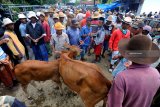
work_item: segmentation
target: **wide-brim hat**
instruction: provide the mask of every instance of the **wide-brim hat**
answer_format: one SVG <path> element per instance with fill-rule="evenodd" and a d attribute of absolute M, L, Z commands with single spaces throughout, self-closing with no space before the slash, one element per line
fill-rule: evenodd
<path fill-rule="evenodd" d="M 139 35 L 135 36 L 130 39 L 122 39 L 119 43 L 118 45 L 119 51 L 123 57 L 135 63 L 140 64 L 151 64 L 155 62 L 159 59 L 160 55 L 160 50 L 158 46 L 154 43 L 145 35 Z"/>
<path fill-rule="evenodd" d="M 106 20 L 107 21 L 108 21 L 112 22 L 113 20 L 113 16 L 111 15 L 110 14 Z"/>
<path fill-rule="evenodd" d="M 59 14 L 56 13 L 53 15 L 53 19 L 59 19 Z"/>
<path fill-rule="evenodd" d="M 123 22 L 127 24 L 131 24 L 132 22 L 132 18 L 130 17 L 125 17 L 123 21 Z"/>
<path fill-rule="evenodd" d="M 61 30 L 65 29 L 64 25 L 61 24 L 63 23 L 58 22 L 57 23 L 56 22 L 54 26 L 55 30 Z"/>
<path fill-rule="evenodd" d="M 23 14 L 19 14 L 18 17 L 20 19 L 26 19 L 26 16 Z"/>
<path fill-rule="evenodd" d="M 10 24 L 14 24 L 14 23 L 11 19 L 7 18 L 5 18 L 3 19 L 3 23 L 2 27 L 6 27 L 5 26 Z"/>
<path fill-rule="evenodd" d="M 102 16 L 98 13 L 100 12 L 95 11 L 97 12 L 94 12 L 93 16 L 92 14 L 92 19 L 96 19 L 101 17 Z"/>
<path fill-rule="evenodd" d="M 28 17 L 29 19 L 33 17 L 37 19 L 38 19 L 35 12 L 30 12 L 28 15 Z"/>
<path fill-rule="evenodd" d="M 59 18 L 64 17 L 65 17 L 64 13 L 63 12 L 59 12 Z"/>

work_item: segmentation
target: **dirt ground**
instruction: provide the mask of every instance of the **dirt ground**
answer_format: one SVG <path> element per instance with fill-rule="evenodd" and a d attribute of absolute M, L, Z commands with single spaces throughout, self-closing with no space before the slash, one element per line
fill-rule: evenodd
<path fill-rule="evenodd" d="M 31 100 L 27 99 L 27 97 L 23 91 L 22 90 L 21 86 L 16 87 L 12 90 L 6 90 L 3 85 L 0 85 L 0 96 L 3 95 L 10 95 L 15 97 L 26 104 L 27 107 L 84 107 L 84 106 L 81 99 L 78 95 L 73 94 L 63 83 L 63 86 L 64 94 L 62 95 L 61 96 L 59 90 L 54 87 L 57 85 L 50 80 L 47 81 L 43 82 L 36 82 L 37 86 L 38 87 L 34 87 L 31 85 L 29 85 L 27 89 L 29 93 L 29 94 L 33 99 Z M 101 63 L 97 63 L 97 64 L 104 72 L 106 77 L 111 80 L 112 78 L 111 73 L 108 72 L 107 67 L 107 59 L 105 58 L 106 59 L 102 59 Z M 88 62 L 91 62 L 89 61 L 93 60 L 93 56 L 89 57 L 87 57 Z M 102 103 L 103 103 L 102 101 L 95 106 L 97 107 L 102 107 Z M 40 88 L 42 88 L 42 91 L 39 91 Z M 49 59 L 51 60 L 54 58 L 52 57 Z"/>

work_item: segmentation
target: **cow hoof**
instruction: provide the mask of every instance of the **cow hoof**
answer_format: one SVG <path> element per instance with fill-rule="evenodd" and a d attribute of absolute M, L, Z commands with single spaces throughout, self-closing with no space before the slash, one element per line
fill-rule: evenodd
<path fill-rule="evenodd" d="M 38 88 L 38 91 L 42 92 L 44 90 L 42 88 Z"/>
<path fill-rule="evenodd" d="M 59 87 L 57 86 L 55 87 L 54 88 L 54 89 L 59 90 Z"/>
<path fill-rule="evenodd" d="M 27 100 L 31 100 L 34 99 L 30 96 L 26 97 L 29 99 Z"/>

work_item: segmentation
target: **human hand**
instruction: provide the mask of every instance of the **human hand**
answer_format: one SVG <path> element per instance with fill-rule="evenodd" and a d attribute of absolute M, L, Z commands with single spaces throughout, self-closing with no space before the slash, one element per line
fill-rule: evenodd
<path fill-rule="evenodd" d="M 80 43 L 80 45 L 83 45 L 84 43 L 85 42 L 81 40 Z"/>
<path fill-rule="evenodd" d="M 115 56 L 111 59 L 116 60 L 120 57 L 117 55 Z"/>
<path fill-rule="evenodd" d="M 130 61 L 128 61 L 124 63 L 124 66 L 128 68 L 131 64 L 132 66 L 132 62 Z"/>
<path fill-rule="evenodd" d="M 2 39 L 3 44 L 4 43 L 8 43 L 9 42 L 9 38 L 4 38 L 6 39 Z"/>

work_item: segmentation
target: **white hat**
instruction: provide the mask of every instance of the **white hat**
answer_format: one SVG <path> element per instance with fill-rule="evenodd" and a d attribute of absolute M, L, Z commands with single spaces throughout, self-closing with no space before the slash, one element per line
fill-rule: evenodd
<path fill-rule="evenodd" d="M 38 19 L 35 13 L 36 12 L 32 12 L 28 14 L 28 18 L 36 17 L 34 18 Z"/>
<path fill-rule="evenodd" d="M 8 18 L 5 18 L 3 19 L 3 23 L 2 27 L 4 27 L 9 24 L 14 24 L 14 22 L 12 20 Z"/>
<path fill-rule="evenodd" d="M 42 12 L 39 14 L 45 17 L 45 14 Z"/>
<path fill-rule="evenodd" d="M 38 12 L 35 14 L 39 17 L 41 13 L 42 12 Z"/>
<path fill-rule="evenodd" d="M 124 20 L 125 23 L 130 24 L 132 23 L 132 18 L 130 17 L 125 17 Z"/>
<path fill-rule="evenodd" d="M 23 14 L 19 14 L 18 17 L 20 19 L 25 19 L 27 17 Z"/>
<path fill-rule="evenodd" d="M 143 30 L 145 30 L 149 32 L 153 31 L 152 30 L 151 26 L 150 26 L 147 25 L 143 27 Z"/>

